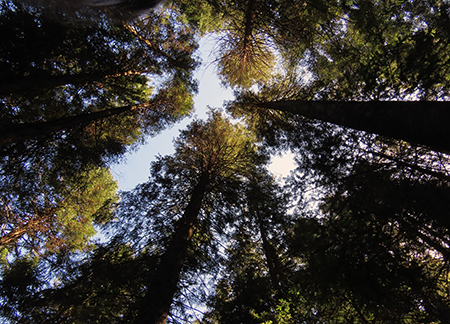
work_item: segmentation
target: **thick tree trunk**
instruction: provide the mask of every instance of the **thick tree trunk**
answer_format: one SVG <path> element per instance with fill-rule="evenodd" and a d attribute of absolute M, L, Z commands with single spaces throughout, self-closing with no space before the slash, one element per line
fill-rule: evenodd
<path fill-rule="evenodd" d="M 186 208 L 182 217 L 178 222 L 172 239 L 166 251 L 162 256 L 158 267 L 154 275 L 150 280 L 147 293 L 145 295 L 136 320 L 134 324 L 162 324 L 166 323 L 173 297 L 177 290 L 178 284 L 190 241 L 194 232 L 194 230 L 209 181 L 208 176 L 204 175 L 194 189 L 190 200 Z"/>
<path fill-rule="evenodd" d="M 141 72 L 129 71 L 118 73 L 110 72 L 101 72 L 70 75 L 48 75 L 32 76 L 20 78 L 7 79 L 0 80 L 0 95 L 5 95 L 25 93 L 29 94 L 32 93 L 40 93 L 43 91 L 65 85 L 69 84 L 76 85 L 82 85 L 90 83 L 97 82 L 113 77 L 116 77 L 124 75 L 141 74 Z"/>
<path fill-rule="evenodd" d="M 65 129 L 70 129 L 78 125 L 88 124 L 94 121 L 116 115 L 141 107 L 142 106 L 131 105 L 114 108 L 91 113 L 87 113 L 74 116 L 60 118 L 58 119 L 45 122 L 36 122 L 32 123 L 18 124 L 8 128 L 0 130 L 0 149 L 12 143 L 47 135 Z"/>
<path fill-rule="evenodd" d="M 259 107 L 289 112 L 309 118 L 320 120 L 347 127 L 392 138 L 403 140 L 428 147 L 433 150 L 443 152 L 450 153 L 450 102 L 412 101 L 380 101 L 358 102 L 314 101 L 279 101 L 255 104 Z"/>

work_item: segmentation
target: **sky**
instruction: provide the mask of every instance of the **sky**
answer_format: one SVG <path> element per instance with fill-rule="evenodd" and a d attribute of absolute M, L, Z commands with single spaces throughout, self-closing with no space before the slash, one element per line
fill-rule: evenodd
<path fill-rule="evenodd" d="M 133 189 L 137 184 L 146 182 L 149 176 L 149 171 L 150 163 L 159 154 L 163 156 L 174 153 L 173 145 L 173 141 L 179 134 L 179 130 L 184 129 L 192 120 L 192 118 L 187 118 L 169 128 L 163 131 L 158 135 L 147 140 L 146 144 L 141 146 L 135 151 L 126 155 L 124 160 L 119 164 L 113 165 L 111 169 L 114 176 L 119 183 L 119 189 L 125 191 Z M 216 108 L 222 107 L 225 100 L 233 100 L 233 94 L 231 90 L 220 85 L 220 81 L 217 77 L 212 53 L 215 42 L 213 38 L 208 37 L 201 40 L 199 52 L 202 64 L 196 71 L 195 76 L 199 83 L 199 91 L 194 99 L 195 111 L 193 116 L 201 119 L 205 119 L 208 106 Z M 280 157 L 274 157 L 269 168 L 279 179 L 288 174 L 294 167 L 290 154 Z"/>

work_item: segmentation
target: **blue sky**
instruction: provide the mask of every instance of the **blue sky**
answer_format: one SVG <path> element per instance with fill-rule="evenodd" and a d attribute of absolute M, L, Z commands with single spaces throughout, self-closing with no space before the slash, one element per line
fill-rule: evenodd
<path fill-rule="evenodd" d="M 147 181 L 149 174 L 149 169 L 150 163 L 158 154 L 163 155 L 173 154 L 173 139 L 179 135 L 179 130 L 185 128 L 193 119 L 187 118 L 181 122 L 176 124 L 171 128 L 163 131 L 157 136 L 147 140 L 147 144 L 139 147 L 138 150 L 127 155 L 122 163 L 114 165 L 112 169 L 113 174 L 118 181 L 121 190 L 131 190 L 138 184 Z M 197 69 L 195 76 L 199 83 L 199 92 L 194 99 L 195 105 L 195 111 L 194 116 L 201 118 L 206 118 L 207 107 L 222 107 L 224 101 L 233 99 L 232 91 L 221 86 L 215 70 L 215 66 L 213 63 L 214 58 L 211 53 L 214 48 L 214 39 L 210 38 L 205 38 L 200 43 L 200 53 L 202 62 L 201 66 Z M 270 168 L 273 172 L 281 176 L 285 176 L 293 167 L 292 160 L 288 156 L 283 157 L 275 157 Z"/>

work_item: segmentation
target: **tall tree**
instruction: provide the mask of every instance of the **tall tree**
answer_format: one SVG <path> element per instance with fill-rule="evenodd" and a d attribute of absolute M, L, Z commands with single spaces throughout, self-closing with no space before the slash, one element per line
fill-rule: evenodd
<path fill-rule="evenodd" d="M 362 102 L 320 101 L 278 101 L 274 102 L 259 103 L 255 106 L 267 109 L 273 109 L 327 122 L 342 126 L 356 129 L 390 138 L 407 141 L 413 144 L 423 145 L 437 151 L 450 153 L 450 146 L 447 140 L 450 134 L 446 125 L 450 120 L 450 105 L 446 102 L 404 101 L 372 101 Z"/>
<path fill-rule="evenodd" d="M 94 168 L 79 171 L 76 175 L 64 179 L 56 177 L 52 178 L 50 173 L 42 179 L 34 179 L 25 173 L 23 181 L 37 181 L 27 184 L 32 188 L 20 188 L 41 193 L 33 200 L 29 200 L 29 192 L 21 192 L 16 188 L 10 188 L 9 193 L 2 195 L 0 202 L 2 207 L 1 218 L 0 250 L 2 267 L 7 266 L 8 262 L 17 258 L 47 257 L 51 254 L 63 250 L 69 251 L 84 250 L 89 246 L 89 240 L 96 232 L 93 224 L 102 224 L 112 219 L 115 205 L 118 201 L 117 184 L 109 170 L 104 168 Z M 3 185 L 4 190 L 9 188 Z"/>
<path fill-rule="evenodd" d="M 270 174 L 265 171 L 260 170 L 252 178 L 244 192 L 245 198 L 242 203 L 241 213 L 229 230 L 230 238 L 226 241 L 227 247 L 224 267 L 220 279 L 215 286 L 214 294 L 210 297 L 208 302 L 209 310 L 202 321 L 206 323 L 233 323 L 237 322 L 248 323 L 258 323 L 274 321 L 281 315 L 278 311 L 281 299 L 285 298 L 285 293 L 290 288 L 286 274 L 289 267 L 289 261 L 282 257 L 284 250 L 282 238 L 286 230 L 292 226 L 290 217 L 286 212 L 287 199 Z"/>
<path fill-rule="evenodd" d="M 201 5 L 203 17 L 199 17 L 199 12 L 190 10 L 191 6 L 199 6 L 196 1 L 183 0 L 181 6 L 182 10 L 190 21 L 196 23 L 202 32 L 211 32 L 217 34 L 218 42 L 215 52 L 217 59 L 218 73 L 224 84 L 233 87 L 247 89 L 259 83 L 263 83 L 271 79 L 281 62 L 296 62 L 309 51 L 316 51 L 316 43 L 328 29 L 333 29 L 337 25 L 335 19 L 339 11 L 339 3 L 321 1 L 313 2 L 303 2 L 294 0 L 278 1 L 266 1 L 252 0 L 240 2 L 226 1 L 219 2 L 212 0 Z"/>
<path fill-rule="evenodd" d="M 132 292 L 136 296 L 128 298 L 118 289 L 119 298 L 131 304 L 128 308 L 122 308 L 115 313 L 113 309 L 117 300 L 106 296 L 97 298 L 89 293 L 89 300 L 112 308 L 106 311 L 108 321 L 117 320 L 125 316 L 129 322 L 144 323 L 165 323 L 174 297 L 180 289 L 180 281 L 187 271 L 198 271 L 208 262 L 209 254 L 214 253 L 214 232 L 219 233 L 224 231 L 224 224 L 232 222 L 235 211 L 239 208 L 240 188 L 259 164 L 266 162 L 266 158 L 258 153 L 254 137 L 239 124 L 234 124 L 214 110 L 207 121 L 196 120 L 187 128 L 175 142 L 175 155 L 162 157 L 152 164 L 152 174 L 150 180 L 125 195 L 117 213 L 118 221 L 110 226 L 114 231 L 114 242 L 123 242 L 102 250 L 111 250 L 111 255 L 124 250 L 128 256 L 124 259 L 135 272 L 130 274 L 130 285 L 138 288 Z M 95 269 L 88 265 L 72 280 L 62 282 L 63 286 L 41 292 L 29 293 L 26 297 L 31 308 L 21 307 L 22 311 L 31 316 L 41 313 L 38 309 L 46 308 L 40 316 L 60 316 L 60 321 L 72 320 L 84 314 L 80 309 L 83 298 L 69 298 L 66 294 L 84 292 L 88 284 L 83 272 L 95 274 Z M 113 287 L 116 279 L 112 277 L 104 280 L 102 285 L 98 284 L 99 277 L 89 284 L 95 286 L 95 294 L 110 294 L 110 290 L 101 287 L 108 283 L 105 287 Z M 46 297 L 44 306 L 32 298 L 42 298 Z M 136 258 L 145 262 L 132 261 L 131 254 L 140 256 Z M 91 262 L 102 262 L 94 257 Z"/>
<path fill-rule="evenodd" d="M 355 167 L 352 175 L 342 181 L 335 194 L 327 198 L 321 208 L 322 214 L 320 218 L 303 217 L 299 219 L 290 250 L 304 265 L 298 272 L 298 288 L 301 296 L 309 301 L 309 306 L 316 310 L 316 319 L 327 322 L 339 321 L 356 323 L 444 323 L 448 317 L 450 306 L 448 291 L 448 246 L 448 226 L 445 219 L 449 209 L 448 200 L 448 183 L 425 176 L 419 176 L 406 170 L 390 169 L 382 164 L 362 163 Z"/>
<path fill-rule="evenodd" d="M 256 147 L 249 133 L 237 125 L 233 125 L 214 111 L 207 122 L 195 121 L 187 130 L 182 132 L 180 139 L 175 144 L 176 153 L 173 158 L 165 160 L 167 170 L 163 178 L 179 177 L 188 187 L 183 190 L 189 197 L 186 201 L 186 205 L 180 209 L 180 218 L 176 223 L 168 244 L 161 256 L 159 264 L 154 274 L 148 283 L 147 289 L 135 323 L 165 323 L 179 280 L 190 242 L 194 234 L 206 196 L 215 191 L 219 194 L 222 190 L 219 184 L 223 182 L 233 181 L 240 182 L 254 167 L 256 155 Z M 174 174 L 175 170 L 179 175 Z"/>
<path fill-rule="evenodd" d="M 155 259 L 144 253 L 138 254 L 129 245 L 116 243 L 105 246 L 97 246 L 88 258 L 84 258 L 62 264 L 52 263 L 52 273 L 48 275 L 48 269 L 36 260 L 22 259 L 16 260 L 2 274 L 2 280 L 0 284 L 0 291 L 2 302 L 0 309 L 0 316 L 11 323 L 119 323 L 133 318 L 135 309 L 133 306 L 141 295 L 141 288 L 144 284 L 146 275 L 154 266 Z"/>
<path fill-rule="evenodd" d="M 161 11 L 151 13 L 147 20 L 136 21 L 131 24 L 112 24 L 107 21 L 95 24 L 64 25 L 28 6 L 21 6 L 9 1 L 2 1 L 0 16 L 2 34 L 6 34 L 4 45 L 0 50 L 0 93 L 1 98 L 0 109 L 2 131 L 0 159 L 1 168 L 0 175 L 1 214 L 4 222 L 2 241 L 10 253 L 14 253 L 14 246 L 29 241 L 28 247 L 15 255 L 25 255 L 27 250 L 45 254 L 53 249 L 44 252 L 42 242 L 55 239 L 70 242 L 72 236 L 84 237 L 85 244 L 93 231 L 91 222 L 96 211 L 70 213 L 66 203 L 84 205 L 82 197 L 91 197 L 90 181 L 99 185 L 98 192 L 112 184 L 111 175 L 101 168 L 118 159 L 130 148 L 185 116 L 192 108 L 192 96 L 197 87 L 191 76 L 196 63 L 191 54 L 197 47 L 192 31 L 178 22 L 180 16 L 174 11 L 170 13 Z M 62 218 L 74 226 L 78 222 L 81 231 L 67 231 Z M 96 173 L 103 174 L 97 182 L 89 177 Z M 84 246 L 77 237 L 73 246 Z M 169 34 L 171 46 L 163 46 Z M 107 189 L 107 195 L 114 196 L 113 190 Z M 153 78 L 159 80 L 150 86 Z"/>
<path fill-rule="evenodd" d="M 158 98 L 161 102 L 152 107 L 153 113 L 161 110 L 161 118 L 171 122 L 171 118 L 176 119 L 185 114 L 190 108 L 188 98 L 196 88 L 191 74 L 196 65 L 191 56 L 196 47 L 191 31 L 181 26 L 175 28 L 177 17 L 174 13 L 170 19 L 162 12 L 154 13 L 146 20 L 136 22 L 132 25 L 112 25 L 105 23 L 101 25 L 79 27 L 59 25 L 52 20 L 34 14 L 28 9 L 18 7 L 14 8 L 12 3 L 3 1 L 2 22 L 3 33 L 8 36 L 3 48 L 1 81 L 4 100 L 2 104 L 2 122 L 7 127 L 13 124 L 47 121 L 89 112 L 94 112 L 116 107 L 148 103 Z M 136 125 L 144 133 L 153 132 L 152 123 L 158 131 L 156 116 L 148 116 L 135 113 L 136 122 L 145 120 L 149 122 Z M 166 40 L 166 35 L 171 35 L 171 47 L 163 50 L 161 46 Z M 150 78 L 162 78 L 162 82 L 149 87 Z M 172 93 L 170 106 L 164 99 L 168 93 Z M 155 86 L 159 90 L 151 97 Z M 152 31 L 142 36 L 144 30 Z M 174 87 L 180 98 L 174 97 L 175 91 Z"/>
<path fill-rule="evenodd" d="M 357 1 L 350 4 L 331 4 L 325 8 L 320 2 L 307 4 L 333 21 L 315 26 L 321 29 L 320 36 L 313 39 L 306 52 L 301 33 L 292 25 L 292 31 L 297 31 L 298 46 L 293 41 L 295 34 L 279 53 L 294 57 L 296 52 L 303 53 L 281 77 L 297 79 L 293 87 L 284 79 L 285 89 L 280 89 L 279 78 L 260 86 L 256 93 L 244 94 L 240 97 L 248 99 L 248 112 L 269 115 L 263 109 L 272 109 L 297 114 L 307 118 L 320 120 L 368 132 L 427 146 L 435 150 L 449 152 L 445 139 L 448 135 L 444 126 L 448 119 L 446 103 L 435 103 L 447 100 L 449 88 L 447 81 L 449 74 L 446 53 L 450 40 L 445 24 L 448 19 L 448 6 L 440 2 L 429 2 L 415 1 L 409 2 L 385 1 L 381 3 L 374 1 Z M 431 100 L 434 102 L 409 102 L 413 99 Z M 279 21 L 288 16 L 280 16 Z M 249 107 L 252 102 L 257 107 Z M 368 20 L 367 15 L 374 18 Z M 282 41 L 281 33 L 278 39 Z M 274 93 L 277 88 L 280 92 Z"/>

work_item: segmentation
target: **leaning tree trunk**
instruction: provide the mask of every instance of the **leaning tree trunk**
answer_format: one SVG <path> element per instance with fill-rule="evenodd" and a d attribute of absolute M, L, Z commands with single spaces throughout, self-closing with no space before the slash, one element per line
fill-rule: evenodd
<path fill-rule="evenodd" d="M 70 129 L 79 125 L 88 124 L 94 121 L 120 114 L 143 106 L 141 105 L 129 105 L 95 112 L 60 118 L 59 119 L 43 122 L 38 122 L 19 124 L 0 130 L 0 149 L 12 143 L 22 141 L 52 134 L 53 133 L 65 129 Z"/>
<path fill-rule="evenodd" d="M 280 267 L 280 263 L 277 255 L 272 245 L 268 239 L 268 234 L 266 229 L 263 223 L 262 217 L 258 214 L 257 220 L 263 245 L 263 249 L 269 271 L 269 276 L 270 274 L 273 289 L 279 291 L 282 287 L 280 280 L 281 271 Z"/>
<path fill-rule="evenodd" d="M 186 208 L 182 217 L 178 222 L 173 237 L 161 259 L 154 275 L 150 280 L 147 291 L 142 302 L 135 324 L 162 324 L 166 323 L 173 297 L 177 290 L 178 284 L 190 241 L 194 232 L 194 230 L 209 181 L 208 175 L 204 175 L 193 190 L 191 198 Z"/>
<path fill-rule="evenodd" d="M 9 78 L 0 80 L 0 95 L 23 94 L 30 94 L 41 93 L 50 89 L 70 84 L 73 85 L 81 85 L 103 81 L 110 78 L 142 73 L 145 71 L 123 71 L 119 72 L 115 71 L 101 71 L 91 73 L 67 75 L 37 75 L 33 76 Z"/>
<path fill-rule="evenodd" d="M 403 140 L 413 143 L 426 146 L 435 151 L 450 153 L 450 103 L 446 102 L 416 101 L 379 101 L 357 102 L 317 101 L 298 101 L 294 100 L 262 103 L 256 103 L 257 107 L 272 109 L 289 112 L 309 118 L 320 120 L 347 127 L 392 138 Z"/>

